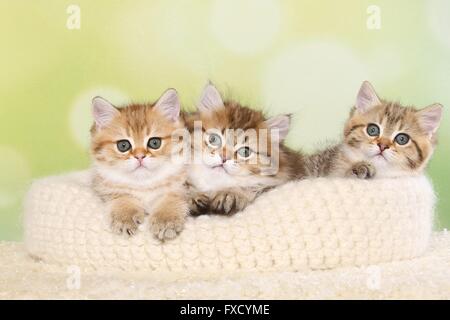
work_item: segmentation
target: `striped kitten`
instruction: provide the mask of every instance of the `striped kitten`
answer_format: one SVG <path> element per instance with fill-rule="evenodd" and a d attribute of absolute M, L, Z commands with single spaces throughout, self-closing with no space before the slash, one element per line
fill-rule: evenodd
<path fill-rule="evenodd" d="M 343 142 L 339 145 L 330 148 L 315 154 L 307 158 L 308 174 L 314 176 L 356 176 L 364 179 L 373 177 L 376 173 L 376 177 L 395 177 L 405 175 L 419 174 L 423 172 L 433 152 L 436 141 L 436 132 L 439 126 L 443 107 L 439 104 L 434 104 L 420 110 L 400 105 L 400 104 L 379 99 L 372 85 L 368 82 L 364 82 L 359 91 L 355 107 L 351 111 L 350 116 L 345 125 Z"/>
<path fill-rule="evenodd" d="M 109 204 L 113 231 L 133 235 L 137 231 L 138 225 L 142 223 L 146 214 L 150 215 L 150 230 L 160 240 L 173 238 L 182 230 L 188 210 L 188 206 L 184 194 L 185 170 L 182 164 L 171 162 L 172 144 L 171 136 L 174 130 L 185 127 L 179 117 L 180 113 L 180 105 L 176 90 L 168 89 L 155 104 L 133 104 L 120 108 L 116 108 L 109 102 L 99 97 L 93 98 L 93 114 L 95 122 L 91 130 L 91 149 L 94 173 L 93 180 L 93 188 L 103 201 Z"/>
<path fill-rule="evenodd" d="M 188 184 L 191 198 L 190 205 L 191 213 L 195 215 L 208 213 L 225 214 L 231 214 L 243 209 L 255 199 L 261 193 L 294 178 L 300 178 L 304 176 L 303 158 L 301 154 L 293 152 L 283 145 L 283 140 L 288 133 L 290 121 L 289 116 L 283 115 L 266 119 L 261 112 L 244 107 L 233 101 L 223 101 L 220 94 L 213 85 L 209 84 L 205 87 L 198 106 L 198 112 L 186 116 L 186 124 L 194 138 L 193 151 L 200 159 L 195 159 L 189 169 L 188 176 Z M 196 121 L 200 126 L 194 130 Z"/>

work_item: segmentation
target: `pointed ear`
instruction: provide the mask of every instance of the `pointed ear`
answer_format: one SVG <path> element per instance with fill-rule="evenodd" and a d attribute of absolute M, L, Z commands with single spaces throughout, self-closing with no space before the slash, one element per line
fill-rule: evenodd
<path fill-rule="evenodd" d="M 120 114 L 120 113 L 110 102 L 105 99 L 98 96 L 92 99 L 92 111 L 95 122 L 97 127 L 102 128 L 108 125 L 116 116 Z"/>
<path fill-rule="evenodd" d="M 279 141 L 284 140 L 288 133 L 290 128 L 291 115 L 279 115 L 266 120 L 265 122 L 267 126 L 270 130 L 277 129 L 279 133 Z"/>
<path fill-rule="evenodd" d="M 173 88 L 166 90 L 163 94 L 158 100 L 155 105 L 154 108 L 160 112 L 169 120 L 174 122 L 178 120 L 180 115 L 180 103 L 177 91 Z"/>
<path fill-rule="evenodd" d="M 219 92 L 213 84 L 209 82 L 204 89 L 201 96 L 200 100 L 198 104 L 198 108 L 200 112 L 206 112 L 211 111 L 215 109 L 223 107 L 224 105 L 222 98 Z"/>
<path fill-rule="evenodd" d="M 381 104 L 381 102 L 376 93 L 372 85 L 368 81 L 364 81 L 358 93 L 356 101 L 356 108 L 359 112 L 363 113 L 371 109 L 371 108 Z"/>
<path fill-rule="evenodd" d="M 442 115 L 443 107 L 441 104 L 436 103 L 417 111 L 420 126 L 429 134 L 431 135 L 435 134 L 440 124 L 441 119 Z"/>

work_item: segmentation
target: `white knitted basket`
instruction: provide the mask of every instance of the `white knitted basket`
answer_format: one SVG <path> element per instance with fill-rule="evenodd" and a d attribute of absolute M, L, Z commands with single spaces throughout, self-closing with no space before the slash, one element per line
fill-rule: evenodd
<path fill-rule="evenodd" d="M 250 206 L 242 212 L 230 217 L 216 216 L 203 216 L 188 219 L 184 231 L 176 239 L 163 243 L 153 237 L 144 223 L 139 233 L 131 238 L 111 233 L 109 216 L 104 206 L 90 189 L 89 171 L 68 175 L 43 179 L 35 182 L 28 194 L 25 209 L 25 241 L 28 252 L 46 262 L 67 265 L 76 265 L 84 269 L 138 271 L 152 272 L 156 274 L 218 274 L 259 271 L 290 271 L 326 269 L 344 266 L 358 266 L 411 258 L 421 255 L 426 247 L 431 233 L 435 198 L 432 187 L 426 176 L 395 179 L 383 179 L 368 181 L 353 179 L 315 179 L 291 182 L 261 196 Z"/>

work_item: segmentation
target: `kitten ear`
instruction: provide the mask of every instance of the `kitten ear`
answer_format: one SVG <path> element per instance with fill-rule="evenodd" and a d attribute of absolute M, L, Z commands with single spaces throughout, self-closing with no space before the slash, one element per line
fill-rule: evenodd
<path fill-rule="evenodd" d="M 210 82 L 209 82 L 204 89 L 201 96 L 200 100 L 198 104 L 198 108 L 200 112 L 208 112 L 213 110 L 219 108 L 223 107 L 224 105 L 222 98 L 219 92 L 215 86 Z"/>
<path fill-rule="evenodd" d="M 179 119 L 180 113 L 180 103 L 177 91 L 173 88 L 166 90 L 163 94 L 158 100 L 155 105 L 154 108 L 160 112 L 168 119 L 175 122 Z"/>
<path fill-rule="evenodd" d="M 376 93 L 372 85 L 368 81 L 364 81 L 359 90 L 356 101 L 356 108 L 359 112 L 363 113 L 376 106 L 381 104 L 381 102 Z"/>
<path fill-rule="evenodd" d="M 440 124 L 441 119 L 442 115 L 443 106 L 439 103 L 435 103 L 418 111 L 418 117 L 420 125 L 427 133 L 431 135 L 435 134 Z"/>
<path fill-rule="evenodd" d="M 96 125 L 100 128 L 104 127 L 110 123 L 116 116 L 120 114 L 120 113 L 110 102 L 98 96 L 93 98 L 92 103 L 92 111 L 93 115 Z"/>
<path fill-rule="evenodd" d="M 266 120 L 265 122 L 267 126 L 270 130 L 275 129 L 277 129 L 279 134 L 279 141 L 284 140 L 288 133 L 290 128 L 291 115 L 279 115 Z"/>

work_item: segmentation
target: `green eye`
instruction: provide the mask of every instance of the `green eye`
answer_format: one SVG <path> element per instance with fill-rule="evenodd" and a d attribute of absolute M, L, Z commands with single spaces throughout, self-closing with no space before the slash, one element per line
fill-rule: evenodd
<path fill-rule="evenodd" d="M 220 147 L 222 145 L 222 141 L 221 137 L 217 134 L 213 133 L 214 134 L 210 134 L 208 138 L 208 142 L 211 146 L 216 147 Z"/>
<path fill-rule="evenodd" d="M 370 136 L 378 136 L 380 133 L 380 128 L 375 124 L 369 124 L 367 127 L 367 134 Z"/>
<path fill-rule="evenodd" d="M 131 148 L 131 143 L 127 140 L 121 140 L 117 142 L 117 147 L 120 152 L 124 153 L 130 150 Z"/>
<path fill-rule="evenodd" d="M 410 138 L 407 134 L 401 133 L 399 134 L 395 137 L 395 139 L 396 143 L 400 145 L 404 145 L 408 143 L 410 139 Z"/>
<path fill-rule="evenodd" d="M 159 149 L 161 146 L 161 138 L 155 137 L 151 138 L 150 138 L 148 142 L 148 147 L 152 149 Z"/>
<path fill-rule="evenodd" d="M 238 155 L 244 158 L 247 158 L 251 156 L 249 155 L 251 155 L 253 151 L 248 147 L 242 147 L 237 150 Z"/>

